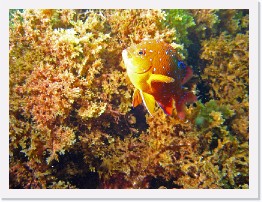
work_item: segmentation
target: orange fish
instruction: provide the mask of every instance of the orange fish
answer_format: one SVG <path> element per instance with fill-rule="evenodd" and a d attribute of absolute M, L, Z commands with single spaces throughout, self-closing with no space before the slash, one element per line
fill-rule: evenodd
<path fill-rule="evenodd" d="M 158 40 L 145 40 L 137 45 L 133 45 L 122 52 L 123 61 L 130 79 L 135 88 L 133 96 L 133 107 L 135 107 L 143 102 L 150 114 L 154 113 L 155 103 L 156 101 L 166 114 L 172 115 L 174 106 L 173 101 L 175 101 L 175 105 L 178 117 L 182 120 L 185 118 L 185 104 L 197 101 L 196 97 L 191 91 L 186 91 L 183 85 L 193 76 L 193 72 L 191 68 L 185 65 L 182 61 L 178 60 L 176 52 L 174 48 L 166 43 Z"/>

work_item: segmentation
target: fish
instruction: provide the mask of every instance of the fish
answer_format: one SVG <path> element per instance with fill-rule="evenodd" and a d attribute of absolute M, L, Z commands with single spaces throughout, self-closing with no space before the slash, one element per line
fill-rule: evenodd
<path fill-rule="evenodd" d="M 160 40 L 150 39 L 144 40 L 138 44 L 134 44 L 122 51 L 122 59 L 127 72 L 128 77 L 135 88 L 133 95 L 132 105 L 135 107 L 143 103 L 151 116 L 154 113 L 156 102 L 167 115 L 172 115 L 175 107 L 179 119 L 184 120 L 185 116 L 186 104 L 192 103 L 197 101 L 197 97 L 190 91 L 186 89 L 184 85 L 193 77 L 193 70 L 181 60 L 180 60 L 176 51 L 172 46 Z"/>

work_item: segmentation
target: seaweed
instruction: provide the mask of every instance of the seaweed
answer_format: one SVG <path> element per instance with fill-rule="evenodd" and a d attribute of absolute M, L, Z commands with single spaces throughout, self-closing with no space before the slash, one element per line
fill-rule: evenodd
<path fill-rule="evenodd" d="M 177 188 L 183 189 L 192 188 L 248 188 L 249 184 L 248 146 L 249 132 L 248 73 L 249 69 L 248 28 L 248 12 L 244 10 L 154 10 L 93 10 L 26 9 L 22 10 L 10 10 L 9 43 L 9 128 L 10 188 L 52 188 L 74 189 L 79 188 Z M 134 88 L 128 78 L 121 57 L 122 51 L 133 43 L 138 43 L 147 38 L 160 39 L 172 45 L 181 56 L 192 64 L 196 77 L 191 84 L 200 98 L 198 102 L 187 106 L 185 122 L 178 119 L 175 111 L 173 116 L 168 116 L 158 107 L 151 117 L 142 105 L 134 109 L 131 105 Z"/>

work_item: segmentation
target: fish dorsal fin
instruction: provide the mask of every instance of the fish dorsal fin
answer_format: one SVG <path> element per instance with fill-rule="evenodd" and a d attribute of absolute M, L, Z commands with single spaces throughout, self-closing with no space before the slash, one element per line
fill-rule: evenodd
<path fill-rule="evenodd" d="M 155 106 L 155 98 L 151 95 L 147 93 L 140 91 L 143 102 L 151 116 L 153 114 Z"/>
<path fill-rule="evenodd" d="M 140 91 L 137 89 L 135 89 L 133 95 L 132 106 L 135 107 L 142 103 L 142 98 L 140 94 Z"/>
<path fill-rule="evenodd" d="M 192 78 L 193 74 L 193 70 L 191 68 L 187 66 L 185 70 L 186 70 L 185 76 L 182 81 L 182 85 L 183 85 Z"/>
<path fill-rule="evenodd" d="M 175 79 L 171 77 L 159 74 L 152 74 L 149 79 L 150 84 L 152 82 L 160 82 L 167 83 L 171 83 L 175 81 Z"/>

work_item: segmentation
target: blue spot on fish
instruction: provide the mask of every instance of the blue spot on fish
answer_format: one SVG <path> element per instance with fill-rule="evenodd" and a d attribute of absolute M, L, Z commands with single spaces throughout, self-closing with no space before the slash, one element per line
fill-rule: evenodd
<path fill-rule="evenodd" d="M 183 69 L 187 68 L 186 67 L 186 66 L 182 61 L 178 61 L 178 68 Z"/>

